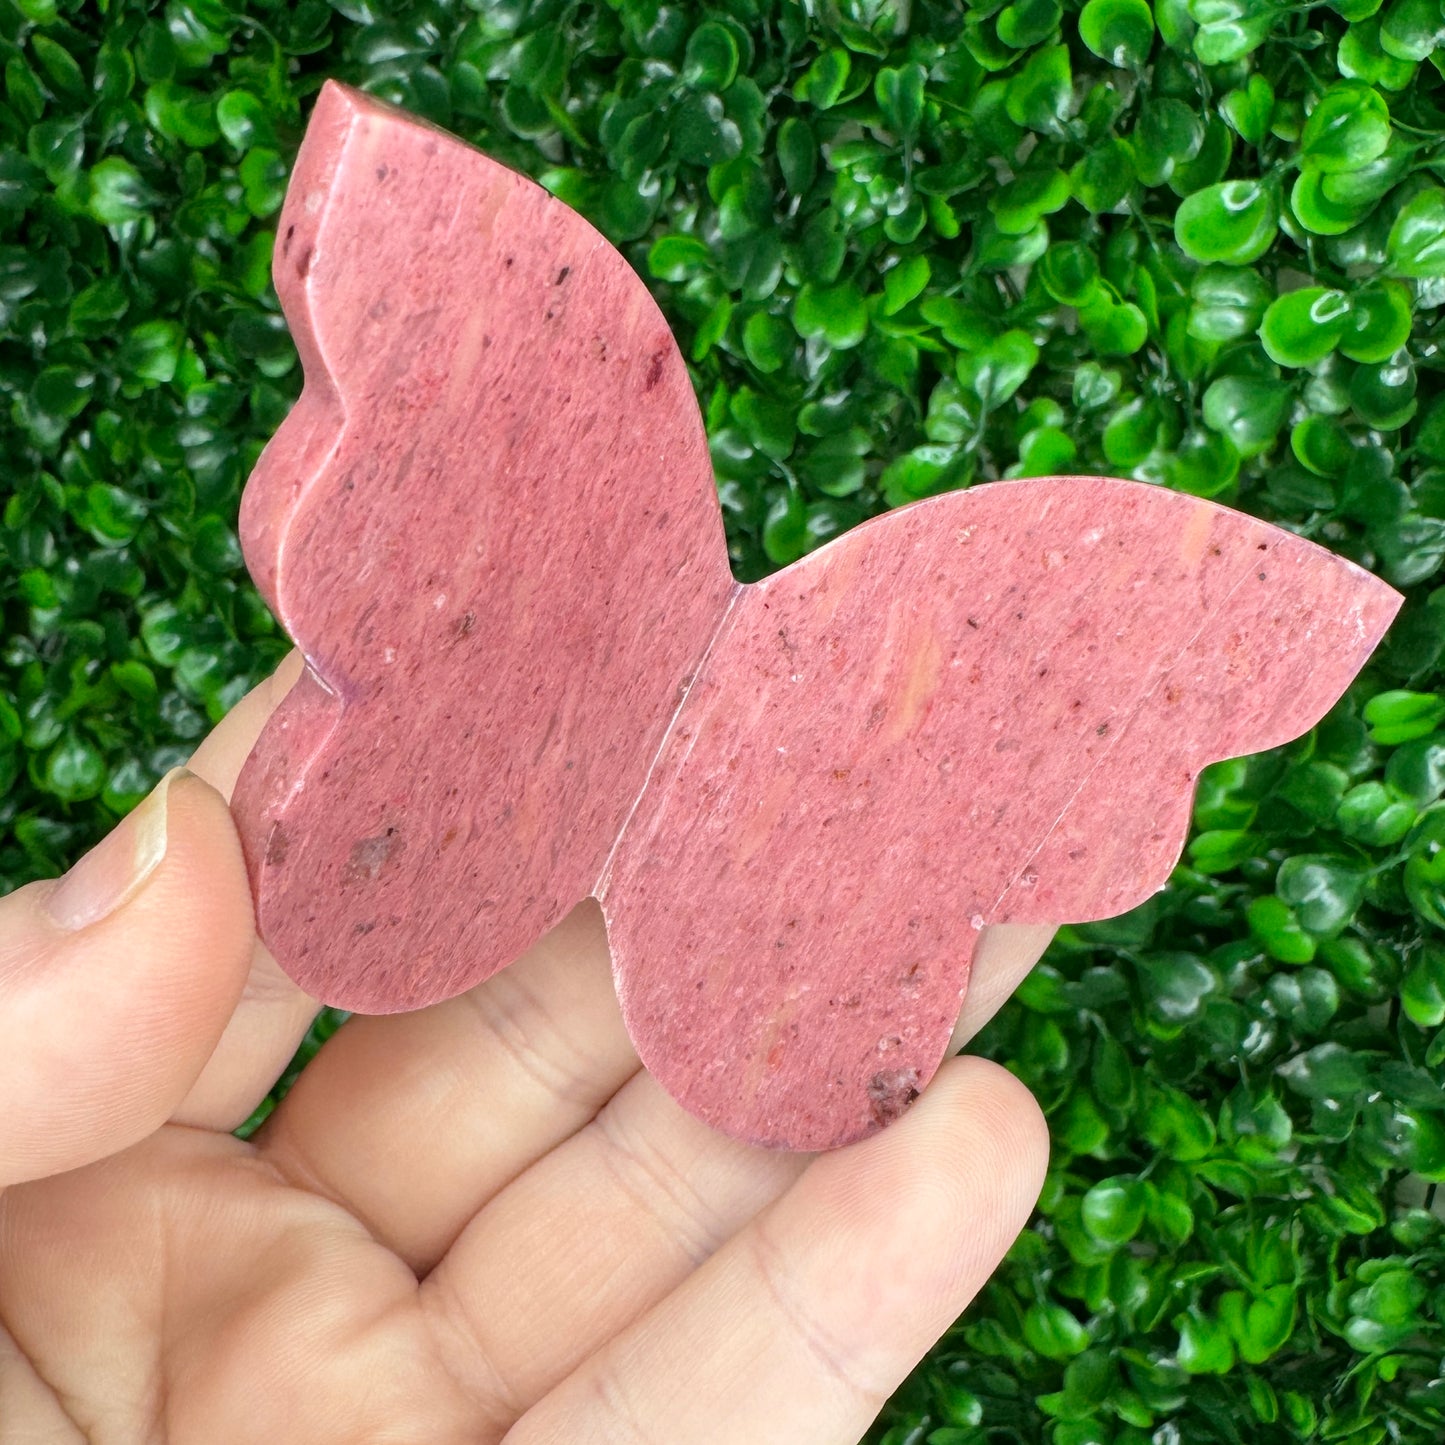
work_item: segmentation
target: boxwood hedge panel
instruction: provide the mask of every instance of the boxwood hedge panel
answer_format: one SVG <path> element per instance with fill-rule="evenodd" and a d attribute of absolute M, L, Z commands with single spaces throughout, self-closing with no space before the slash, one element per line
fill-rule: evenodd
<path fill-rule="evenodd" d="M 893 1445 L 1439 1442 L 1445 1435 L 1445 1241 L 1431 1203 L 1445 1167 L 1445 586 L 1445 408 L 1440 379 L 1445 267 L 1445 17 L 1440 0 L 1087 0 L 721 0 L 479 0 L 457 3 L 0 0 L 0 375 L 4 488 L 0 532 L 0 888 L 56 871 L 139 798 L 286 649 L 242 569 L 234 527 L 240 484 L 300 385 L 295 355 L 267 279 L 274 223 L 310 98 L 327 74 L 349 80 L 473 139 L 586 213 L 650 280 L 687 353 L 707 420 L 736 574 L 756 579 L 881 509 L 981 479 L 1071 471 L 1133 476 L 1244 507 L 1351 557 L 1408 592 L 1410 603 L 1368 674 L 1312 736 L 1276 753 L 1213 767 L 1202 781 L 1188 854 L 1168 892 L 1116 923 L 1069 929 L 981 1043 L 1035 1088 L 1052 1120 L 1055 1160 L 1038 1216 L 993 1284 L 887 1408 L 873 1434 Z"/>

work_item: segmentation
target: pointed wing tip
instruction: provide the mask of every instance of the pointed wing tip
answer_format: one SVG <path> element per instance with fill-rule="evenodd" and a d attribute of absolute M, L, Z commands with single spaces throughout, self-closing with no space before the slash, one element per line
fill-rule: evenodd
<path fill-rule="evenodd" d="M 333 125 L 348 125 L 358 117 L 364 115 L 386 116 L 408 124 L 423 125 L 423 120 L 401 109 L 352 85 L 327 77 L 318 93 L 308 123 L 308 128 L 319 126 L 323 128 Z"/>
<path fill-rule="evenodd" d="M 1362 600 L 1361 613 L 1369 650 L 1373 652 L 1382 640 L 1406 601 L 1405 595 L 1368 570 L 1346 559 L 1341 559 L 1357 574 Z"/>
<path fill-rule="evenodd" d="M 362 94 L 358 89 L 328 76 L 324 81 L 318 93 L 312 114 L 314 118 L 318 116 L 325 117 L 331 114 L 353 113 Z"/>

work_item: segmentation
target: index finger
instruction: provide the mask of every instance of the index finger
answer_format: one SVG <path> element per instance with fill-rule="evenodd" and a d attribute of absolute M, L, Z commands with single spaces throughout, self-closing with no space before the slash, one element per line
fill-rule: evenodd
<path fill-rule="evenodd" d="M 283 972 L 265 945 L 256 937 L 252 943 L 250 965 L 242 996 L 207 1064 L 172 1116 L 172 1122 L 198 1127 L 229 1130 L 243 1122 L 275 1083 L 319 1009 L 318 1004 Z M 302 672 L 304 661 L 299 650 L 293 650 L 273 673 L 244 696 L 199 746 L 187 765 L 229 800 L 238 776 L 263 727 Z"/>

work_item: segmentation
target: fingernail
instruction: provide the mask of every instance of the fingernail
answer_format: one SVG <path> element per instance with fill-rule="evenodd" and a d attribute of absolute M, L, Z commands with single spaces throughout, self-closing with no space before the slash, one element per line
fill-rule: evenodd
<path fill-rule="evenodd" d="M 44 902 L 56 925 L 70 931 L 79 930 L 113 913 L 139 891 L 165 855 L 167 838 L 167 798 L 171 783 L 189 772 L 179 766 L 165 774 L 151 794 L 126 816 L 115 829 L 66 873 Z"/>

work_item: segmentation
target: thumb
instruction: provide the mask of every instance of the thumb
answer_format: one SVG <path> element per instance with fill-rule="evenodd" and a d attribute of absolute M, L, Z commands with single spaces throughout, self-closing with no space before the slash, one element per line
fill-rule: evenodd
<path fill-rule="evenodd" d="M 200 1074 L 240 997 L 250 964 L 254 927 L 250 893 L 238 839 L 221 793 L 180 767 L 62 878 L 29 884 L 0 900 L 0 1099 L 0 1186 L 70 1169 L 123 1149 L 158 1128 Z"/>

